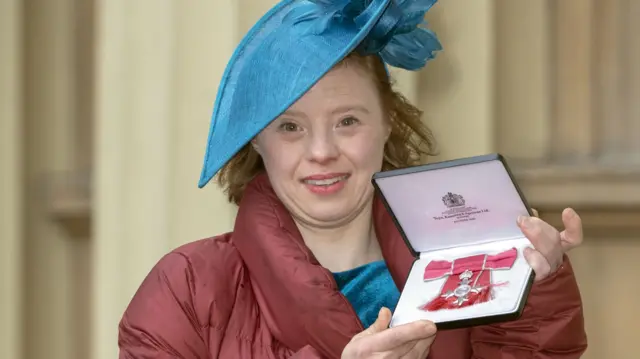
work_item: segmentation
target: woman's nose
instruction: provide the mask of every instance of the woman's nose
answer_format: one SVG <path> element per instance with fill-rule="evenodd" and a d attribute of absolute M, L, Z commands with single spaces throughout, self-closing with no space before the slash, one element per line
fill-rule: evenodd
<path fill-rule="evenodd" d="M 329 162 L 337 158 L 339 154 L 339 150 L 335 139 L 330 131 L 326 133 L 322 132 L 320 133 L 316 132 L 311 134 L 309 137 L 308 150 L 308 160 L 321 163 Z"/>

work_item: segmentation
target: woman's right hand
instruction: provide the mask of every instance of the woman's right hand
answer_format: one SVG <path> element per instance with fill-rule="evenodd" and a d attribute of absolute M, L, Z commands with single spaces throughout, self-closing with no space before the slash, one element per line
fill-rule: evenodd
<path fill-rule="evenodd" d="M 372 358 L 387 359 L 425 359 L 429 353 L 432 344 L 436 335 L 436 327 L 432 322 L 422 320 L 406 324 L 392 328 L 388 328 L 391 318 L 391 311 L 387 308 L 382 308 L 375 323 L 362 332 L 354 336 L 344 349 L 342 355 L 342 359 L 368 359 Z"/>

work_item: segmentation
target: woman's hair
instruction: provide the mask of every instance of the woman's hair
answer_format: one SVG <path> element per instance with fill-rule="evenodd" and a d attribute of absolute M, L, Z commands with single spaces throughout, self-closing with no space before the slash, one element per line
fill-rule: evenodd
<path fill-rule="evenodd" d="M 357 66 L 371 75 L 381 97 L 383 111 L 387 114 L 391 127 L 390 135 L 385 145 L 382 170 L 389 170 L 421 164 L 427 157 L 434 154 L 435 145 L 431 131 L 426 127 L 422 120 L 422 111 L 408 102 L 402 94 L 394 90 L 386 69 L 379 57 L 374 55 L 361 56 L 354 52 L 336 66 Z M 219 185 L 222 187 L 230 202 L 239 204 L 247 184 L 258 174 L 265 169 L 261 158 L 251 144 L 247 144 L 229 161 L 223 166 L 217 176 Z"/>

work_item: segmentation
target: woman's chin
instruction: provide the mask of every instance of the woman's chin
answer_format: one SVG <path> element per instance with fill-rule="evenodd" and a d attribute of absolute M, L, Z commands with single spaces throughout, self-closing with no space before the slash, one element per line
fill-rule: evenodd
<path fill-rule="evenodd" d="M 359 191 L 355 191 L 351 188 L 345 188 L 339 195 L 329 196 L 317 196 L 308 192 L 299 193 L 300 196 L 293 197 L 289 208 L 292 213 L 297 217 L 312 225 L 320 227 L 332 227 L 344 225 L 354 219 L 359 214 L 369 201 L 367 200 L 373 193 L 363 193 Z"/>
<path fill-rule="evenodd" d="M 306 216 L 310 224 L 316 225 L 319 227 L 330 227 L 339 226 L 349 221 L 351 216 L 353 216 L 353 212 L 341 210 L 327 211 L 319 211 L 316 209 L 308 211 Z"/>
<path fill-rule="evenodd" d="M 345 203 L 345 201 L 330 202 L 320 203 L 316 202 L 309 206 L 305 206 L 303 210 L 308 221 L 321 227 L 324 226 L 339 226 L 349 222 L 355 218 L 360 211 L 356 203 Z"/>

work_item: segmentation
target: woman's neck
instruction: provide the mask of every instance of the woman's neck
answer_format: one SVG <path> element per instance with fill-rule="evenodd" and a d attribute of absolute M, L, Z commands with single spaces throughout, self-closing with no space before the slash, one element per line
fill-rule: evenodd
<path fill-rule="evenodd" d="M 296 223 L 305 242 L 321 265 L 333 272 L 338 272 L 352 269 L 365 264 L 382 259 L 382 255 L 372 222 L 372 206 L 368 205 L 351 221 L 335 228 L 314 228 Z"/>

